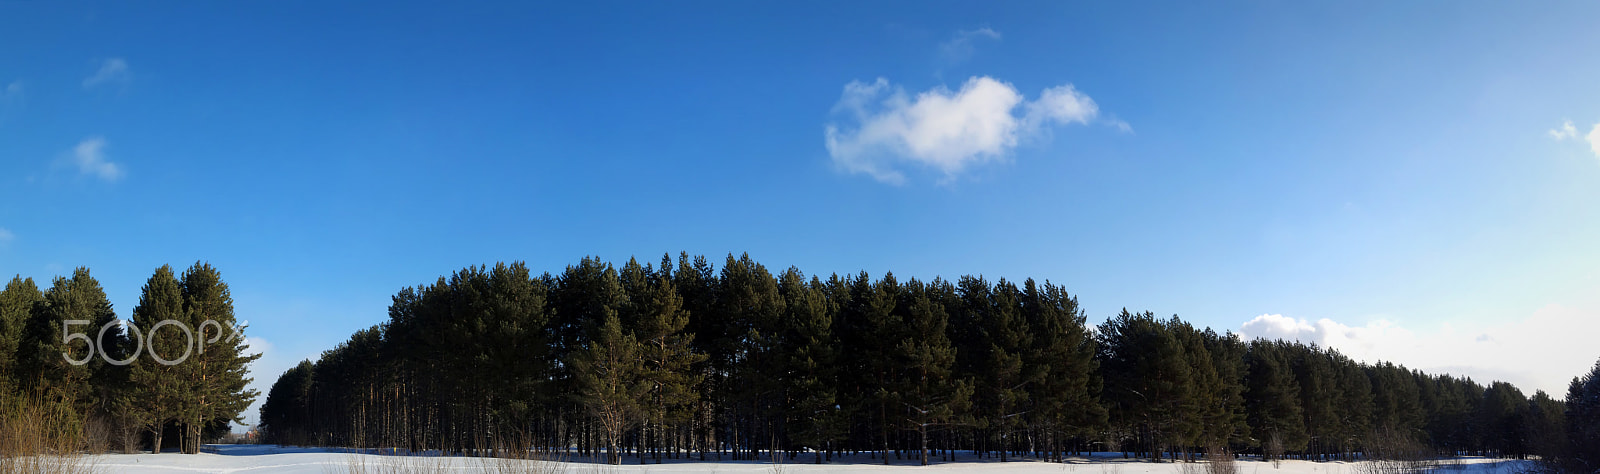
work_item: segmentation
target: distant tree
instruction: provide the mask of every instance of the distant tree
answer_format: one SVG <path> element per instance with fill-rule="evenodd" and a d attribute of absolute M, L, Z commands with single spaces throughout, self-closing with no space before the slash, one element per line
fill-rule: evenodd
<path fill-rule="evenodd" d="M 1551 398 L 1548 394 L 1540 390 L 1530 397 L 1523 422 L 1523 432 L 1527 435 L 1526 441 L 1528 452 L 1549 465 L 1554 467 L 1554 461 L 1560 459 L 1567 445 L 1565 412 L 1566 408 L 1563 401 Z"/>
<path fill-rule="evenodd" d="M 1421 404 L 1418 386 L 1410 371 L 1404 367 L 1388 362 L 1382 362 L 1365 368 L 1372 385 L 1374 410 L 1372 417 L 1374 428 L 1380 431 L 1394 433 L 1407 439 L 1415 439 L 1419 437 L 1425 416 Z"/>
<path fill-rule="evenodd" d="M 1600 363 L 1597 363 L 1589 372 L 1580 377 L 1575 377 L 1570 384 L 1565 403 L 1566 434 L 1570 444 L 1563 464 L 1569 470 L 1575 472 L 1593 472 L 1600 469 Z"/>
<path fill-rule="evenodd" d="M 312 391 L 315 369 L 315 364 L 308 360 L 303 361 L 280 376 L 272 385 L 260 410 L 260 428 L 264 442 L 293 445 L 304 445 L 314 441 L 307 428 L 312 427 Z"/>
<path fill-rule="evenodd" d="M 1517 388 L 1508 383 L 1496 381 L 1484 390 L 1482 396 L 1482 407 L 1478 414 L 1478 424 L 1482 427 L 1487 447 L 1499 456 L 1507 456 L 1524 457 L 1526 453 L 1523 417 L 1527 417 L 1528 400 Z"/>

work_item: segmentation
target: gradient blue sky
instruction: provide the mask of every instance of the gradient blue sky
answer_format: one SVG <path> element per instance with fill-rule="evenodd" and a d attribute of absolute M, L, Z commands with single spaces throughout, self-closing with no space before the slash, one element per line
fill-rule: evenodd
<path fill-rule="evenodd" d="M 89 265 L 125 318 L 154 267 L 208 261 L 221 269 L 257 348 L 267 352 L 255 375 L 263 388 L 283 369 L 383 320 L 392 293 L 468 265 L 518 260 L 552 273 L 588 254 L 616 261 L 685 251 L 714 258 L 744 251 L 775 269 L 793 265 L 810 274 L 894 271 L 900 277 L 1048 278 L 1077 294 L 1095 324 L 1124 307 L 1180 316 L 1203 326 L 1331 344 L 1357 356 L 1556 391 L 1600 356 L 1588 336 L 1600 327 L 1600 135 L 1589 136 L 1600 119 L 1600 3 L 1427 2 L 1097 2 L 934 3 L 586 2 L 582 5 L 277 2 L 144 3 L 0 2 L 0 271 L 41 280 Z M 1058 120 L 1029 121 L 1045 90 L 1068 91 L 1095 108 Z M 855 156 L 828 146 L 830 125 L 875 151 Z M 970 80 L 999 92 L 999 103 L 965 95 Z M 884 78 L 877 95 L 851 94 L 846 84 L 870 85 Z M 867 139 L 862 129 L 911 123 Z M 861 172 L 860 159 L 900 177 Z M 930 133 L 938 146 L 932 153 L 914 146 Z M 949 123 L 1000 127 L 986 135 Z"/>

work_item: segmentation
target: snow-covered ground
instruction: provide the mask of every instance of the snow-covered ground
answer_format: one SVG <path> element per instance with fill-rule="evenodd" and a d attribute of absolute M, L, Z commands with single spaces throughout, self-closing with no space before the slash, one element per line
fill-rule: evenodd
<path fill-rule="evenodd" d="M 1157 463 L 1122 459 L 1120 454 L 1102 454 L 1086 459 L 1074 459 L 1066 463 L 1051 463 L 1025 459 L 1002 463 L 995 460 L 978 460 L 969 455 L 961 455 L 962 462 L 938 463 L 925 468 L 905 459 L 886 466 L 864 455 L 834 460 L 832 464 L 814 465 L 803 455 L 795 463 L 776 466 L 767 462 L 712 462 L 668 461 L 663 464 L 638 465 L 637 458 L 627 458 L 634 463 L 612 466 L 581 462 L 536 464 L 528 461 L 487 460 L 482 458 L 393 456 L 348 453 L 323 449 L 282 447 L 267 445 L 213 445 L 204 454 L 188 455 L 174 453 L 94 456 L 87 458 L 103 473 L 226 473 L 283 474 L 405 473 L 420 472 L 493 473 L 636 474 L 659 473 L 685 474 L 762 473 L 908 473 L 917 471 L 1040 474 L 1207 474 L 1200 463 Z M 1248 459 L 1237 462 L 1237 474 L 1362 474 L 1357 463 L 1292 461 L 1275 464 Z M 1476 458 L 1461 458 L 1436 474 L 1516 474 L 1523 462 Z"/>

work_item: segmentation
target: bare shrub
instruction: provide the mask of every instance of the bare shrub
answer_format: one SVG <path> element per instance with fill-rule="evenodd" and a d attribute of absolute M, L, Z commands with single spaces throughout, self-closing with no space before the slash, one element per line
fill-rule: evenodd
<path fill-rule="evenodd" d="M 16 397 L 0 408 L 0 474 L 84 474 L 98 472 L 96 466 L 83 453 L 85 446 L 82 426 L 73 416 L 70 405 L 45 403 L 41 400 Z"/>
<path fill-rule="evenodd" d="M 346 467 L 349 474 L 419 474 L 440 472 L 454 469 L 454 458 L 443 456 L 410 455 L 402 456 L 368 455 L 352 452 L 347 459 Z"/>
<path fill-rule="evenodd" d="M 1234 456 L 1227 446 L 1218 443 L 1208 447 L 1205 454 L 1206 474 L 1238 474 L 1238 469 Z"/>
<path fill-rule="evenodd" d="M 566 452 L 550 451 L 537 451 L 528 448 L 526 443 L 518 442 L 502 442 L 494 450 L 497 456 L 479 459 L 479 466 L 483 472 L 499 474 L 560 474 L 567 471 Z"/>
<path fill-rule="evenodd" d="M 1437 468 L 1425 445 L 1410 436 L 1391 430 L 1379 430 L 1371 434 L 1366 441 L 1363 452 L 1366 459 L 1356 465 L 1358 474 L 1422 474 L 1430 472 Z"/>
<path fill-rule="evenodd" d="M 1281 460 L 1286 452 L 1281 437 L 1277 432 L 1272 432 L 1262 444 L 1262 451 L 1264 459 L 1272 462 L 1275 469 L 1280 467 Z"/>

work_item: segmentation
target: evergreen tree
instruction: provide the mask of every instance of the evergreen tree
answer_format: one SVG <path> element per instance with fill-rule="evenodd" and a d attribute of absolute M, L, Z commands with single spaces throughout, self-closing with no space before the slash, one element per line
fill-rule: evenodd
<path fill-rule="evenodd" d="M 1207 399 L 1208 407 L 1203 411 L 1208 414 L 1201 421 L 1204 431 L 1201 439 L 1207 443 L 1203 447 L 1207 449 L 1247 445 L 1251 432 L 1248 422 L 1244 397 L 1246 372 L 1245 359 L 1247 345 L 1237 336 L 1230 331 L 1220 335 L 1208 328 L 1202 334 L 1206 351 L 1212 357 L 1212 365 L 1216 374 L 1214 385 L 1203 393 L 1209 392 Z"/>
<path fill-rule="evenodd" d="M 1418 387 L 1411 373 L 1402 366 L 1397 366 L 1389 362 L 1382 362 L 1366 368 L 1372 386 L 1374 411 L 1372 418 L 1374 428 L 1380 432 L 1393 433 L 1407 439 L 1414 439 L 1418 437 L 1425 417 L 1422 409 Z"/>
<path fill-rule="evenodd" d="M 194 354 L 196 336 L 187 324 L 181 284 L 169 265 L 163 265 L 157 269 L 144 286 L 137 306 L 133 310 L 133 323 L 144 336 L 147 343 L 143 355 L 127 367 L 129 383 L 129 396 L 124 398 L 121 408 L 152 435 L 152 452 L 160 453 L 166 424 L 178 420 L 181 408 L 191 387 L 183 366 Z M 170 320 L 176 323 L 162 323 Z"/>
<path fill-rule="evenodd" d="M 19 351 L 24 343 L 24 333 L 34 307 L 43 301 L 43 295 L 30 277 L 25 279 L 19 275 L 13 277 L 0 294 L 0 402 L 5 401 L 24 385 L 23 380 L 18 377 L 22 362 L 18 357 L 26 352 Z"/>
<path fill-rule="evenodd" d="M 107 407 L 101 404 L 99 397 L 110 393 L 105 359 L 122 360 L 121 330 L 116 326 L 103 338 L 99 337 L 102 329 L 115 320 L 115 315 L 103 290 L 85 267 L 75 269 L 71 278 L 57 277 L 31 313 L 19 350 L 19 371 L 26 383 L 43 395 L 47 403 L 75 406 L 74 414 L 103 414 Z M 66 334 L 71 334 L 71 341 L 63 341 Z M 83 418 L 74 418 L 72 423 L 81 423 Z M 84 320 L 87 324 L 68 322 Z"/>
<path fill-rule="evenodd" d="M 1554 399 L 1541 390 L 1529 398 L 1524 421 L 1523 432 L 1527 434 L 1526 442 L 1529 454 L 1537 456 L 1541 461 L 1549 462 L 1560 459 L 1567 445 L 1565 412 L 1566 408 L 1563 401 Z"/>
<path fill-rule="evenodd" d="M 1101 384 L 1096 357 L 1097 345 L 1085 326 L 1086 314 L 1079 308 L 1077 300 L 1066 293 L 1064 289 L 1046 282 L 1041 289 L 1030 278 L 1024 285 L 1024 306 L 1028 324 L 1035 334 L 1032 364 L 1044 372 L 1039 382 L 1033 417 L 1041 422 L 1051 439 L 1049 443 L 1053 458 L 1060 459 L 1061 443 L 1068 438 L 1089 438 L 1106 420 L 1106 412 L 1099 399 Z"/>
<path fill-rule="evenodd" d="M 794 421 L 790 431 L 791 437 L 799 445 L 811 448 L 815 454 L 815 463 L 822 463 L 825 452 L 830 455 L 834 442 L 843 437 L 845 429 L 843 413 L 839 406 L 838 395 L 837 348 L 832 329 L 834 315 L 839 309 L 829 301 L 824 285 L 814 277 L 808 284 L 798 269 L 791 267 L 780 276 L 779 286 L 785 302 L 786 339 L 792 343 L 789 365 L 793 370 L 786 382 L 788 392 L 796 397 L 791 407 L 790 419 Z"/>
<path fill-rule="evenodd" d="M 315 364 L 307 360 L 286 371 L 273 383 L 260 410 L 260 429 L 263 434 L 263 442 L 292 445 L 304 445 L 313 442 L 312 434 L 308 430 L 313 421 L 312 405 L 313 401 L 312 385 L 315 375 Z"/>
<path fill-rule="evenodd" d="M 704 376 L 695 372 L 692 368 L 706 359 L 706 355 L 695 352 L 693 346 L 694 334 L 685 332 L 690 314 L 683 309 L 683 298 L 676 292 L 670 270 L 670 258 L 664 256 L 660 272 L 653 272 L 647 267 L 641 269 L 630 260 L 629 268 L 623 272 L 624 285 L 629 295 L 630 307 L 636 318 L 634 325 L 641 346 L 640 353 L 643 362 L 642 375 L 649 388 L 644 410 L 647 414 L 645 421 L 655 428 L 654 439 L 662 439 L 670 427 L 686 423 L 692 414 L 691 410 L 699 397 L 698 385 L 703 381 Z M 660 452 L 656 450 L 656 461 L 660 462 Z"/>
<path fill-rule="evenodd" d="M 259 358 L 262 354 L 245 354 L 248 347 L 243 335 L 235 332 L 236 321 L 230 291 L 217 270 L 208 263 L 198 262 L 184 272 L 181 281 L 185 318 L 195 330 L 197 349 L 192 357 L 180 365 L 186 369 L 184 376 L 192 384 L 178 414 L 185 425 L 185 453 L 194 454 L 199 452 L 203 431 L 219 425 L 225 428 L 229 422 L 243 423 L 241 414 L 259 394 L 256 390 L 245 388 L 253 380 L 248 377 L 248 364 Z"/>
<path fill-rule="evenodd" d="M 572 361 L 579 389 L 578 395 L 605 431 L 606 463 L 621 464 L 620 449 L 623 433 L 638 422 L 639 402 L 651 387 L 640 381 L 641 369 L 638 343 L 633 334 L 624 332 L 620 320 L 613 311 L 603 316 L 603 323 L 595 329 L 587 348 L 577 353 Z"/>
<path fill-rule="evenodd" d="M 1565 409 L 1566 433 L 1569 443 L 1563 465 L 1569 470 L 1576 472 L 1592 472 L 1600 468 L 1600 362 L 1598 361 L 1591 371 L 1571 381 L 1565 401 Z"/>
<path fill-rule="evenodd" d="M 947 315 L 938 293 L 954 291 L 939 279 L 926 286 L 913 278 L 903 288 L 899 306 L 905 308 L 903 321 L 907 330 L 901 340 L 894 346 L 896 358 L 905 368 L 894 391 L 908 410 L 907 427 L 917 432 L 920 441 L 918 457 L 922 465 L 929 465 L 928 441 L 930 432 L 953 419 L 957 411 L 966 410 L 973 388 L 964 380 L 955 379 L 951 371 L 955 361 L 955 351 L 947 336 Z"/>
<path fill-rule="evenodd" d="M 1483 391 L 1482 407 L 1478 412 L 1478 423 L 1485 435 L 1486 447 L 1501 456 L 1512 456 L 1521 457 L 1526 454 L 1523 431 L 1524 423 L 1523 418 L 1527 415 L 1528 403 L 1527 398 L 1515 387 L 1508 383 L 1496 381 Z"/>
<path fill-rule="evenodd" d="M 1101 366 L 1105 377 L 1106 393 L 1114 422 L 1129 427 L 1151 460 L 1159 461 L 1163 451 L 1175 445 L 1184 433 L 1192 432 L 1197 422 L 1193 412 L 1195 387 L 1192 373 L 1193 369 L 1181 343 L 1169 325 L 1156 319 L 1151 312 L 1136 314 L 1125 310 L 1100 326 Z"/>
<path fill-rule="evenodd" d="M 1303 450 L 1308 442 L 1299 394 L 1299 386 L 1296 382 L 1287 351 L 1290 344 L 1280 341 L 1273 342 L 1257 340 L 1251 342 L 1246 360 L 1248 373 L 1245 397 L 1250 424 L 1265 457 L 1269 459 L 1280 459 L 1285 452 Z"/>
<path fill-rule="evenodd" d="M 1032 346 L 1032 332 L 1021 312 L 1021 293 L 1014 284 L 1001 278 L 988 293 L 987 301 L 975 295 L 963 295 L 961 300 L 973 306 L 966 310 L 981 313 L 981 349 L 985 351 L 983 376 L 978 379 L 977 395 L 980 406 L 988 409 L 987 413 L 980 414 L 988 419 L 991 435 L 998 443 L 997 447 L 1003 462 L 1007 461 L 1011 448 L 1012 436 L 1019 431 L 1023 406 L 1030 401 L 1030 385 L 1038 382 L 1045 368 L 1026 365 L 1023 358 Z"/>

